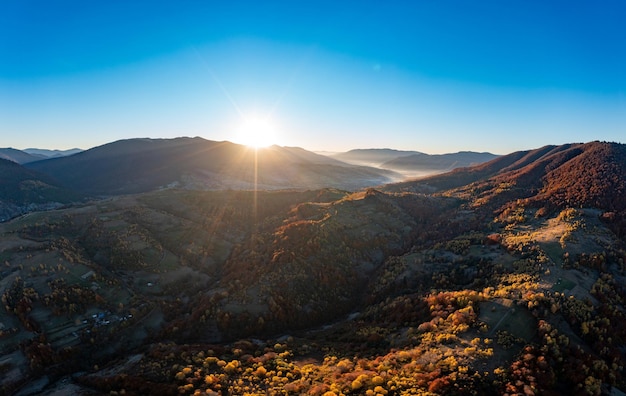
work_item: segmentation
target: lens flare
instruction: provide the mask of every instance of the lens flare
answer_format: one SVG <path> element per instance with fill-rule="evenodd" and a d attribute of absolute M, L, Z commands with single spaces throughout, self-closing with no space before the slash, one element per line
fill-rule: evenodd
<path fill-rule="evenodd" d="M 261 148 L 270 146 L 276 143 L 276 133 L 274 125 L 267 118 L 253 117 L 246 117 L 238 129 L 236 138 L 237 142 L 255 148 Z"/>

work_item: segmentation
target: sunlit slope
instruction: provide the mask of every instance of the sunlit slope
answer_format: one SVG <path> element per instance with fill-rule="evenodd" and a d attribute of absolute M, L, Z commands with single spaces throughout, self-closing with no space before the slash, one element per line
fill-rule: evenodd
<path fill-rule="evenodd" d="M 515 199 L 525 199 L 534 205 L 547 204 L 563 207 L 568 205 L 591 206 L 608 210 L 626 210 L 626 200 L 621 199 L 626 193 L 626 145 L 616 143 L 592 142 L 584 144 L 572 144 L 557 146 L 547 146 L 535 150 L 512 153 L 481 165 L 456 170 L 446 174 L 413 181 L 389 185 L 385 190 L 389 191 L 428 190 L 432 192 L 453 189 L 452 195 L 474 200 L 480 205 L 494 200 L 505 202 Z"/>

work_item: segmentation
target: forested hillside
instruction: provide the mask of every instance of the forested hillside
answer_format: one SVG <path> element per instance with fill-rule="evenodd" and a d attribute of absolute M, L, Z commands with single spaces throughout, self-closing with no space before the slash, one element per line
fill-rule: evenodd
<path fill-rule="evenodd" d="M 0 310 L 3 392 L 134 394 L 283 394 L 339 395 L 560 394 L 597 395 L 625 391 L 626 293 L 626 242 L 623 235 L 625 162 L 625 145 L 597 142 L 548 147 L 504 156 L 482 165 L 430 178 L 355 192 L 330 189 L 293 191 L 196 191 L 175 189 L 111 198 L 61 210 L 35 213 L 4 223 L 0 228 L 4 311 Z"/>

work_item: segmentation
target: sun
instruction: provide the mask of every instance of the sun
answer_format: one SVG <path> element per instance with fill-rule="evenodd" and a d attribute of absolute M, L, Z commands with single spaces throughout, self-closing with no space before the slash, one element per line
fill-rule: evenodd
<path fill-rule="evenodd" d="M 240 143 L 256 149 L 270 146 L 276 143 L 276 131 L 275 127 L 268 118 L 264 118 L 255 116 L 245 118 L 239 127 L 237 133 L 237 141 Z"/>

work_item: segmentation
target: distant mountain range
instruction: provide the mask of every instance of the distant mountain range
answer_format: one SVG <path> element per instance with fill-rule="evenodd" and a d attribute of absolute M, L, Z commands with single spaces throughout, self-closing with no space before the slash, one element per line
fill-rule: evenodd
<path fill-rule="evenodd" d="M 477 165 L 491 160 L 499 156 L 486 152 L 477 152 L 465 151 L 454 153 L 432 155 L 415 151 L 404 151 L 389 149 L 358 149 L 334 155 L 332 157 L 346 162 L 358 165 L 376 166 L 380 168 L 393 170 L 404 174 L 407 176 L 423 176 L 446 172 L 457 168 Z"/>
<path fill-rule="evenodd" d="M 332 157 L 345 162 L 361 165 L 380 166 L 385 163 L 402 157 L 419 154 L 426 154 L 415 151 L 404 151 L 386 148 L 380 149 L 355 149 L 343 153 L 333 154 Z"/>
<path fill-rule="evenodd" d="M 473 166 L 492 160 L 499 156 L 485 152 L 474 152 L 464 151 L 455 153 L 431 155 L 422 153 L 414 154 L 406 156 L 402 156 L 386 162 L 381 165 L 382 168 L 409 170 L 417 170 L 421 171 L 428 170 L 443 172 L 449 171 L 457 168 Z"/>
<path fill-rule="evenodd" d="M 36 156 L 28 153 L 24 151 L 11 148 L 0 148 L 0 158 L 6 160 L 14 162 L 20 164 L 22 164 L 39 160 L 44 159 L 44 157 Z"/>
<path fill-rule="evenodd" d="M 32 155 L 47 158 L 51 158 L 62 157 L 71 155 L 79 153 L 83 151 L 82 149 L 76 148 L 64 150 L 55 150 L 32 148 L 28 148 L 23 150 L 23 151 Z"/>
<path fill-rule="evenodd" d="M 197 137 L 193 138 L 159 139 L 134 139 L 117 141 L 69 156 L 28 163 L 26 167 L 51 176 L 64 186 L 92 195 L 111 195 L 144 192 L 166 187 L 173 187 L 197 189 L 270 189 L 335 187 L 350 190 L 387 183 L 402 178 L 399 174 L 386 170 L 351 165 L 298 148 L 274 146 L 257 150 L 228 142 L 214 142 Z"/>
<path fill-rule="evenodd" d="M 599 196 L 597 191 L 624 192 L 624 145 L 598 142 L 552 146 L 500 156 L 487 153 L 465 152 L 437 155 L 387 149 L 354 150 L 330 157 L 313 153 L 300 148 L 274 146 L 257 150 L 228 142 L 218 142 L 197 138 L 121 140 L 83 151 L 77 149 L 64 151 L 29 149 L 30 153 L 12 149 L 0 149 L 2 155 L 13 159 L 0 161 L 0 198 L 6 218 L 27 211 L 28 205 L 64 204 L 85 196 L 106 196 L 145 192 L 172 187 L 197 190 L 298 189 L 335 188 L 354 191 L 367 187 L 387 185 L 385 191 L 417 191 L 429 193 L 439 190 L 466 189 L 465 196 L 478 188 L 486 199 L 505 200 L 522 186 L 527 195 L 518 197 L 535 201 L 549 197 L 550 202 L 579 200 L 585 204 L 623 210 L 614 194 L 610 197 Z M 397 182 L 405 178 L 400 174 L 384 168 L 441 173 L 450 168 L 457 168 L 450 172 L 421 179 L 415 182 Z M 607 185 L 597 186 L 589 181 L 598 179 L 585 176 L 592 172 L 605 174 L 610 171 L 610 178 L 601 179 Z M 340 160 L 363 163 L 377 164 L 380 168 L 348 164 Z M 48 155 L 47 159 L 33 161 L 34 156 Z"/>
<path fill-rule="evenodd" d="M 15 162 L 21 164 L 42 160 L 43 159 L 61 157 L 76 154 L 84 150 L 76 148 L 65 150 L 54 150 L 31 148 L 23 150 L 19 150 L 12 148 L 0 148 L 0 158 Z"/>

